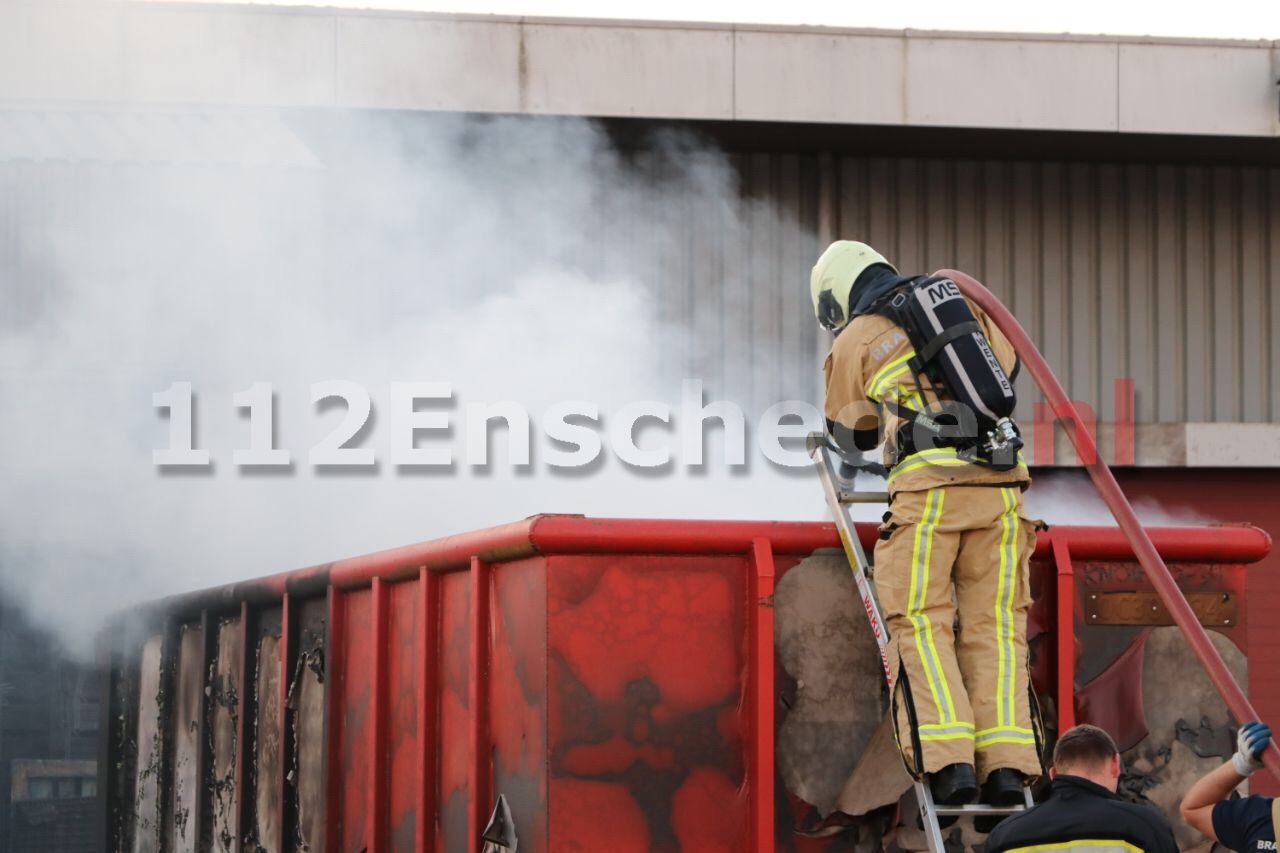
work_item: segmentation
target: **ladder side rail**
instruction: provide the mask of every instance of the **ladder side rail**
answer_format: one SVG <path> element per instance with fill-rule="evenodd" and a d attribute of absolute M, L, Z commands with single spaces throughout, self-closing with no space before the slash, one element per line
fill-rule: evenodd
<path fill-rule="evenodd" d="M 853 522 L 840 498 L 840 491 L 836 482 L 836 474 L 829 454 L 824 446 L 819 445 L 811 448 L 811 454 L 823 485 L 828 506 L 833 516 L 848 560 L 852 569 L 863 607 L 869 620 L 878 648 L 886 683 L 892 683 L 892 672 L 887 654 L 888 630 L 868 575 L 869 563 Z"/>

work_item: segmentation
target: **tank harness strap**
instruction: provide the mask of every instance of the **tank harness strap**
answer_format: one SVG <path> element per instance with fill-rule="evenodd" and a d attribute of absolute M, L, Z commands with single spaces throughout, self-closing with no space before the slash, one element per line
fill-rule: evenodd
<path fill-rule="evenodd" d="M 959 323 L 945 329 L 926 344 L 917 355 L 913 361 L 920 363 L 916 373 L 924 372 L 924 366 L 934 358 L 943 347 L 960 337 L 971 334 L 983 334 L 982 328 L 977 320 Z"/>

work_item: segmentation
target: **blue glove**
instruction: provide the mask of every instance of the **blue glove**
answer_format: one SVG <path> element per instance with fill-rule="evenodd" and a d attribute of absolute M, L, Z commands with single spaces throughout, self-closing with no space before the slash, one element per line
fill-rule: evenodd
<path fill-rule="evenodd" d="M 1248 777 L 1264 766 L 1261 757 L 1271 742 L 1271 730 L 1267 725 L 1258 721 L 1251 721 L 1244 724 L 1239 731 L 1237 741 L 1238 750 L 1231 758 L 1234 769 L 1243 777 Z"/>

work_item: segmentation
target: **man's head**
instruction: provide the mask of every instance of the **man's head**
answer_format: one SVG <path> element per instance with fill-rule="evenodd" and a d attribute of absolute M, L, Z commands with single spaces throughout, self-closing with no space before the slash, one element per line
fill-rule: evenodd
<path fill-rule="evenodd" d="M 1104 730 L 1092 725 L 1078 725 L 1063 733 L 1059 738 L 1054 750 L 1051 776 L 1068 775 L 1086 778 L 1114 792 L 1117 788 L 1120 771 L 1120 757 L 1115 742 Z"/>
<path fill-rule="evenodd" d="M 811 294 L 817 319 L 824 327 L 833 332 L 839 332 L 850 320 L 850 295 L 859 276 L 874 265 L 882 265 L 894 269 L 885 258 L 868 245 L 860 242 L 840 240 L 831 244 L 819 258 L 811 273 Z"/>

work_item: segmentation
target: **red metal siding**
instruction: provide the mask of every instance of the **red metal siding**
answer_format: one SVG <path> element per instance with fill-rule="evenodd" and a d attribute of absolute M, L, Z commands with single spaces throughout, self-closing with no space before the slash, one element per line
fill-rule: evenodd
<path fill-rule="evenodd" d="M 467 573 L 451 573 L 441 578 L 441 645 L 440 724 L 438 740 L 440 751 L 438 799 L 436 810 L 438 825 L 434 850 L 440 852 L 465 849 L 467 840 L 467 807 L 470 766 L 469 729 L 469 694 L 468 673 L 469 663 L 471 586 Z"/>
<path fill-rule="evenodd" d="M 548 853 L 548 735 L 548 560 L 533 558 L 497 566 L 492 574 L 491 648 L 489 726 L 493 744 L 493 789 L 506 795 L 516 827 L 520 827 L 519 850 L 534 853 Z"/>
<path fill-rule="evenodd" d="M 422 750 L 418 710 L 420 684 L 423 678 L 422 660 L 419 656 L 418 636 L 422 629 L 421 598 L 417 583 L 398 583 L 389 589 L 390 621 L 389 641 L 386 646 L 386 680 L 385 761 L 389 772 L 387 780 L 387 848 L 395 853 L 415 853 L 417 838 L 418 789 L 420 777 L 420 754 Z"/>
<path fill-rule="evenodd" d="M 374 597 L 372 588 L 347 592 L 342 595 L 344 632 L 345 640 L 337 649 L 337 664 L 341 678 L 337 738 L 330 743 L 340 756 L 338 771 L 344 781 L 337 801 L 329 801 L 341 810 L 336 816 L 338 845 L 326 849 L 347 851 L 364 849 L 372 841 L 369 811 L 369 795 L 374 783 L 372 772 L 375 766 L 372 754 L 373 716 L 373 661 L 376 648 L 373 617 Z"/>
<path fill-rule="evenodd" d="M 245 848 L 267 851 L 438 853 L 474 849 L 497 793 L 507 796 L 524 850 L 823 850 L 829 843 L 794 838 L 785 791 L 775 788 L 773 757 L 776 703 L 772 594 L 774 581 L 816 549 L 837 545 L 831 525 L 600 520 L 543 516 L 526 522 L 172 599 L 151 610 L 154 627 L 126 643 L 110 670 L 112 760 L 102 763 L 108 796 L 108 851 L 186 850 L 208 838 L 219 853 Z M 1034 562 L 1039 688 L 1075 711 L 1072 694 L 1102 659 L 1080 621 L 1084 596 L 1109 584 L 1141 586 L 1119 533 L 1105 528 L 1058 528 L 1040 538 Z M 1242 563 L 1260 558 L 1270 545 L 1261 532 L 1238 529 L 1152 530 L 1156 544 L 1186 584 L 1235 591 Z M 1075 621 L 1077 640 L 1059 649 L 1059 620 Z M 870 546 L 876 529 L 864 525 L 859 533 Z M 207 794 L 190 797 L 193 779 Z"/>
<path fill-rule="evenodd" d="M 549 736 L 551 751 L 551 849 L 557 850 L 602 850 L 624 837 L 638 849 L 743 850 L 749 817 L 744 761 L 745 586 L 746 562 L 738 557 L 606 556 L 557 557 L 548 560 Z M 701 836 L 709 824 L 717 838 Z"/>

